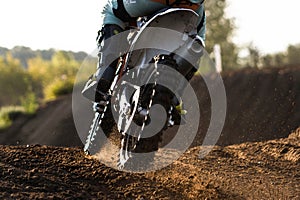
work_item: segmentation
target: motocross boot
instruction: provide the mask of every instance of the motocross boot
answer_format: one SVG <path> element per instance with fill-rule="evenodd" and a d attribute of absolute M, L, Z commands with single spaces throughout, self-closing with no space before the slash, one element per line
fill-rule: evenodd
<path fill-rule="evenodd" d="M 98 58 L 97 71 L 89 79 L 84 88 L 82 92 L 83 96 L 90 100 L 94 102 L 94 111 L 102 111 L 103 107 L 105 107 L 109 99 L 109 95 L 108 93 L 113 80 L 115 76 L 116 67 L 119 54 L 117 46 L 119 42 L 109 38 L 123 31 L 123 29 L 116 25 L 111 24 L 107 24 L 98 32 L 97 43 L 99 49 Z"/>
<path fill-rule="evenodd" d="M 185 117 L 187 113 L 187 110 L 184 109 L 184 105 L 182 99 L 180 98 L 178 99 L 175 95 L 171 101 L 174 107 L 175 108 L 173 112 L 173 116 L 172 120 L 174 121 L 174 125 L 181 125 L 186 124 L 186 119 Z"/>
<path fill-rule="evenodd" d="M 175 125 L 180 125 L 186 124 L 186 120 L 187 110 L 184 109 L 184 103 L 181 97 L 180 96 L 183 94 L 188 82 L 191 80 L 197 71 L 197 69 L 195 68 L 191 68 L 189 72 L 185 75 L 185 80 L 188 80 L 186 81 L 178 81 L 181 83 L 179 83 L 177 92 L 179 95 L 179 99 L 175 96 L 174 96 L 171 101 L 175 109 L 174 117 L 174 121 Z"/>
<path fill-rule="evenodd" d="M 182 98 L 174 96 L 174 97 L 172 100 L 172 102 L 176 110 L 175 118 L 174 123 L 175 121 L 175 125 L 186 124 L 186 120 L 187 110 L 184 109 L 184 103 L 182 99 Z M 186 80 L 190 81 L 196 72 L 197 70 L 194 68 L 193 68 L 187 73 L 186 77 L 185 75 Z M 187 82 L 181 82 L 179 86 L 177 87 L 179 88 L 178 91 L 182 95 Z"/>

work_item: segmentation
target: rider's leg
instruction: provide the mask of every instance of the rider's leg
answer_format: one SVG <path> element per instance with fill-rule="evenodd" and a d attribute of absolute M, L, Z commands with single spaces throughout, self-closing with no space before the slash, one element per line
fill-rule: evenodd
<path fill-rule="evenodd" d="M 118 34 L 123 31 L 124 31 L 122 28 L 117 25 L 112 24 L 108 24 L 103 27 L 102 31 L 103 37 L 103 41 L 99 40 L 98 42 L 99 52 L 99 60 L 97 68 L 97 72 L 95 74 L 96 78 L 98 82 L 97 88 L 98 94 L 107 93 L 113 80 L 115 76 L 115 72 L 120 52 L 117 51 L 119 51 L 118 46 L 119 45 L 117 41 L 112 38 L 111 37 Z M 104 95 L 96 95 L 96 102 L 99 102 L 103 96 Z"/>
<path fill-rule="evenodd" d="M 88 82 L 88 83 L 82 92 L 84 96 L 92 101 L 97 102 L 106 101 L 107 94 L 111 84 L 115 76 L 115 72 L 118 59 L 120 55 L 120 42 L 121 44 L 120 37 L 112 38 L 112 36 L 116 35 L 123 31 L 123 29 L 117 25 L 111 24 L 106 24 L 99 32 L 97 40 L 99 52 L 98 57 L 97 72 L 93 75 L 92 80 Z"/>
<path fill-rule="evenodd" d="M 179 97 L 180 98 L 174 97 L 172 100 L 172 102 L 175 107 L 177 112 L 183 121 L 184 123 L 185 121 L 185 117 L 184 117 L 187 113 L 188 112 L 184 109 L 184 105 L 181 96 L 185 95 L 184 94 L 185 89 L 190 81 L 198 70 L 199 60 L 203 55 L 204 46 L 202 41 L 197 39 L 193 41 L 193 43 L 198 44 L 198 48 L 194 49 L 196 50 L 187 51 L 186 57 L 190 58 L 188 63 L 185 59 L 181 59 L 180 57 L 176 60 L 179 65 L 180 66 L 184 68 L 182 69 L 190 69 L 187 71 L 183 70 L 184 79 L 182 76 L 182 80 L 179 80 L 179 84 L 176 91 Z M 175 124 L 178 124 L 179 120 L 175 120 Z M 196 44 L 195 47 L 197 46 Z"/>

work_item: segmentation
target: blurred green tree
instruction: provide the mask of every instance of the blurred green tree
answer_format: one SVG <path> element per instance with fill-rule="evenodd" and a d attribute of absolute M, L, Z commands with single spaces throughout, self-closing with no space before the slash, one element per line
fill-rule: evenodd
<path fill-rule="evenodd" d="M 290 45 L 287 50 L 287 54 L 288 64 L 293 65 L 299 65 L 300 63 L 300 45 Z"/>
<path fill-rule="evenodd" d="M 40 57 L 36 57 L 28 61 L 28 70 L 30 74 L 34 77 L 34 79 L 41 83 L 42 96 L 47 100 L 55 98 L 60 95 L 66 94 L 67 93 L 71 93 L 76 74 L 81 64 L 80 62 L 75 60 L 73 55 L 70 52 L 62 51 L 55 52 L 50 61 L 44 60 Z"/>
<path fill-rule="evenodd" d="M 273 67 L 274 65 L 273 60 L 273 56 L 270 54 L 268 54 L 266 55 L 261 58 L 262 66 L 265 67 Z"/>
<path fill-rule="evenodd" d="M 227 8 L 227 0 L 221 0 L 217 1 L 206 1 L 205 3 L 207 19 L 207 30 L 206 35 L 207 39 L 206 46 L 206 50 L 211 53 L 215 44 L 219 44 L 221 46 L 222 56 L 222 61 L 223 69 L 226 70 L 231 69 L 235 69 L 239 67 L 237 63 L 238 55 L 238 50 L 237 46 L 233 43 L 232 39 L 233 33 L 235 29 L 234 20 L 226 17 L 225 12 L 226 7 Z"/>
<path fill-rule="evenodd" d="M 247 49 L 249 53 L 248 60 L 248 64 L 247 62 L 248 67 L 258 68 L 260 63 L 260 53 L 257 47 L 253 46 L 252 42 L 247 48 Z"/>
<path fill-rule="evenodd" d="M 34 82 L 32 78 L 21 65 L 19 60 L 13 58 L 11 54 L 9 53 L 8 52 L 5 58 L 6 59 L 0 58 L 0 94 L 1 92 L 0 99 L 0 108 L 1 106 L 12 105 L 16 105 L 21 103 L 21 97 L 26 95 L 26 94 L 35 83 Z"/>

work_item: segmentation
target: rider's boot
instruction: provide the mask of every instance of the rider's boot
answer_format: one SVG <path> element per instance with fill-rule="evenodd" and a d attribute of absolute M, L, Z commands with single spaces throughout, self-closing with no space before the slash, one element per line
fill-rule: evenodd
<path fill-rule="evenodd" d="M 186 118 L 187 110 L 184 109 L 184 105 L 182 99 L 180 98 L 178 99 L 175 95 L 171 101 L 173 105 L 175 109 L 174 108 L 173 116 L 173 120 L 175 125 L 181 125 L 186 124 Z"/>
<path fill-rule="evenodd" d="M 123 29 L 116 25 L 106 24 L 98 33 L 97 41 L 99 49 L 97 70 L 95 74 L 92 75 L 86 84 L 82 92 L 83 96 L 90 100 L 94 102 L 94 110 L 101 112 L 106 105 L 109 99 L 109 90 L 113 80 L 115 76 L 117 61 L 119 56 L 118 47 L 118 39 L 108 39 L 111 37 L 123 31 Z"/>
<path fill-rule="evenodd" d="M 173 105 L 175 109 L 174 118 L 174 124 L 177 125 L 181 125 L 186 124 L 186 120 L 187 110 L 185 110 L 184 105 L 182 98 L 174 96 L 171 102 L 172 102 Z M 184 94 L 184 89 L 186 88 L 186 84 L 190 81 L 196 72 L 197 70 L 196 68 L 192 68 L 186 75 L 185 77 L 186 81 L 180 81 L 180 83 L 178 86 L 178 91 L 177 91 L 179 95 L 180 96 Z"/>

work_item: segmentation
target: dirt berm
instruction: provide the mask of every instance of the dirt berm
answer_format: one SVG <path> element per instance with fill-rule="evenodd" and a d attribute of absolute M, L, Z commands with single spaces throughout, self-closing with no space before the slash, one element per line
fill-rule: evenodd
<path fill-rule="evenodd" d="M 225 73 L 222 75 L 226 91 L 227 101 L 227 111 L 225 124 L 220 138 L 217 144 L 221 146 L 246 142 L 266 141 L 268 140 L 287 137 L 294 129 L 300 126 L 300 67 L 286 67 L 284 68 L 267 68 L 262 70 L 250 69 L 246 69 Z M 82 144 L 77 134 L 72 117 L 72 97 L 69 95 L 48 103 L 40 108 L 36 114 L 30 118 L 25 116 L 19 117 L 9 129 L 1 133 L 0 144 L 22 145 L 33 144 L 64 146 L 81 146 Z M 195 90 L 199 103 L 200 113 L 201 119 L 199 125 L 199 130 L 195 140 L 192 146 L 197 146 L 201 144 L 209 126 L 211 114 L 211 102 L 205 82 L 199 77 L 192 80 L 192 85 Z M 83 107 L 89 105 L 89 101 L 85 101 Z M 90 119 L 81 119 L 87 121 Z M 89 127 L 85 127 L 87 131 Z"/>
<path fill-rule="evenodd" d="M 260 70 L 248 69 L 222 74 L 227 96 L 227 115 L 223 131 L 217 145 L 208 155 L 202 158 L 199 152 L 205 148 L 201 144 L 210 122 L 211 110 L 211 103 L 206 86 L 201 78 L 193 79 L 192 84 L 198 96 L 201 114 L 200 127 L 192 146 L 180 158 L 170 165 L 158 171 L 138 174 L 121 172 L 108 167 L 83 153 L 81 141 L 77 135 L 72 116 L 72 96 L 66 96 L 45 105 L 31 118 L 19 117 L 9 129 L 0 133 L 0 179 L 0 199 L 107 199 L 111 200 L 120 199 L 135 199 L 139 200 L 158 199 L 168 199 L 172 200 L 191 199 L 195 200 L 206 199 L 242 199 L 287 199 L 300 200 L 300 127 L 300 104 L 300 67 L 274 68 Z M 165 139 L 171 139 L 173 134 L 168 134 Z M 91 120 L 84 117 L 84 121 Z M 155 162 L 163 162 L 163 159 Z"/>

